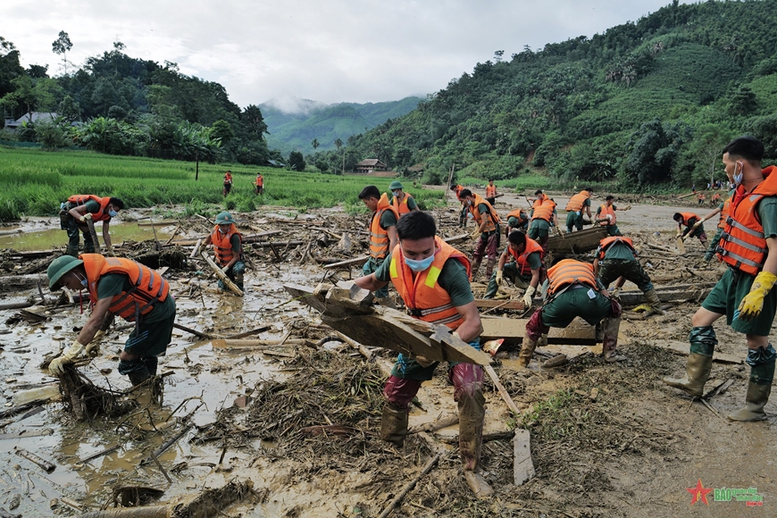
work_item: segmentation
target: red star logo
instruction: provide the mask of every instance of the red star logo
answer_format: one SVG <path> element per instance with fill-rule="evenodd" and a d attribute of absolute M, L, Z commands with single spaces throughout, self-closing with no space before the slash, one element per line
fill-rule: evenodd
<path fill-rule="evenodd" d="M 714 490 L 711 488 L 704 488 L 700 479 L 699 479 L 697 483 L 696 487 L 690 488 L 686 488 L 686 492 L 687 491 L 693 495 L 692 500 L 690 505 L 694 504 L 700 499 L 704 504 L 709 505 L 707 498 L 708 494 Z"/>

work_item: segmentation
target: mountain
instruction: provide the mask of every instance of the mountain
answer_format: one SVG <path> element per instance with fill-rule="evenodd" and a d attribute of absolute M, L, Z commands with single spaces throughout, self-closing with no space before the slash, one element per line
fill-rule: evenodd
<path fill-rule="evenodd" d="M 355 103 L 343 103 L 328 105 L 305 99 L 274 99 L 260 105 L 264 120 L 268 127 L 269 134 L 266 139 L 270 149 L 279 149 L 283 154 L 296 150 L 306 154 L 314 151 L 311 142 L 317 138 L 320 151 L 336 149 L 334 142 L 339 139 L 344 143 L 353 135 L 364 132 L 388 121 L 402 116 L 414 110 L 422 99 L 417 97 L 408 97 L 398 101 L 359 104 Z"/>

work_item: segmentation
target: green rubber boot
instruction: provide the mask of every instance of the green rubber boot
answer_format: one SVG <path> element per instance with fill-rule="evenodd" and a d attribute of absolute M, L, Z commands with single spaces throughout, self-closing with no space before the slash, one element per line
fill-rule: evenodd
<path fill-rule="evenodd" d="M 387 401 L 384 406 L 381 422 L 380 439 L 393 444 L 398 447 L 402 447 L 408 430 L 408 412 L 405 410 L 401 410 Z"/>
<path fill-rule="evenodd" d="M 690 346 L 690 354 L 686 366 L 686 374 L 684 378 L 664 378 L 663 382 L 670 386 L 680 389 L 693 396 L 700 398 L 703 394 L 703 388 L 709 377 L 712 364 L 714 347 L 718 343 L 712 326 L 693 327 L 689 335 Z"/>
<path fill-rule="evenodd" d="M 769 398 L 775 370 L 775 350 L 769 345 L 766 349 L 762 347 L 757 350 L 749 350 L 747 361 L 751 366 L 751 373 L 746 398 L 746 403 L 744 407 L 728 416 L 728 420 L 744 422 L 761 421 L 767 419 L 764 408 Z"/>

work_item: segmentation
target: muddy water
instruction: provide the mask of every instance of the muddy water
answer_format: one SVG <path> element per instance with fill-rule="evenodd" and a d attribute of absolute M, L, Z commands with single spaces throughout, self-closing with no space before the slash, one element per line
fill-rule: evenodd
<path fill-rule="evenodd" d="M 68 240 L 66 232 L 60 229 L 58 221 L 48 219 L 36 221 L 31 225 L 27 223 L 22 227 L 3 227 L 3 232 L 11 232 L 19 230 L 20 232 L 8 235 L 0 235 L 0 248 L 7 248 L 19 251 L 38 250 L 45 250 L 53 247 L 66 245 Z M 133 222 L 123 223 L 119 221 L 112 221 L 109 227 L 112 243 L 118 246 L 123 240 L 140 242 L 154 239 L 154 229 L 150 227 L 141 227 Z M 155 228 L 157 240 L 164 241 L 168 239 L 174 227 Z M 97 223 L 94 228 L 102 245 L 103 240 L 101 224 Z M 83 244 L 83 235 L 81 240 Z"/>

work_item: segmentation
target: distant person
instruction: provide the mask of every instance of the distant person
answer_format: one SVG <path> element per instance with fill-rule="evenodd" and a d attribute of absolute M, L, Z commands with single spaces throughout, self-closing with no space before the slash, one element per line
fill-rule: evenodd
<path fill-rule="evenodd" d="M 419 209 L 415 200 L 409 193 L 404 193 L 402 182 L 394 180 L 390 185 L 389 188 L 392 194 L 391 204 L 392 206 L 398 214 L 400 218 L 404 215 Z"/>
<path fill-rule="evenodd" d="M 590 209 L 591 203 L 590 199 L 594 190 L 589 187 L 584 189 L 579 193 L 572 196 L 566 206 L 565 210 L 568 211 L 567 216 L 566 224 L 568 232 L 572 232 L 574 226 L 578 231 L 583 229 L 583 212 L 585 211 L 590 221 L 591 215 Z"/>
<path fill-rule="evenodd" d="M 62 209 L 60 215 L 61 229 L 66 230 L 69 240 L 66 254 L 77 258 L 79 250 L 79 232 L 84 234 L 84 253 L 95 253 L 95 245 L 88 227 L 87 219 L 96 222 L 102 222 L 102 234 L 108 255 L 114 255 L 109 230 L 111 218 L 116 216 L 125 206 L 121 199 L 113 197 L 100 197 L 90 194 L 77 194 L 69 197 L 67 201 L 61 205 Z"/>
<path fill-rule="evenodd" d="M 555 201 L 549 198 L 540 190 L 534 192 L 537 197 L 533 204 L 531 218 L 528 233 L 528 237 L 538 242 L 542 247 L 545 253 L 547 253 L 547 245 L 549 237 L 549 229 L 552 224 L 559 228 L 556 211 L 556 205 Z"/>
<path fill-rule="evenodd" d="M 261 173 L 258 172 L 255 181 L 255 194 L 260 195 L 262 195 L 264 190 L 264 179 Z"/>
<path fill-rule="evenodd" d="M 466 200 L 466 205 L 477 226 L 471 237 L 477 240 L 473 251 L 472 272 L 472 280 L 474 280 L 484 255 L 487 257 L 486 278 L 490 279 L 497 261 L 497 255 L 500 242 L 500 234 L 499 227 L 500 219 L 493 206 L 476 193 L 472 193 L 469 189 L 465 189 L 460 192 L 461 199 Z"/>
<path fill-rule="evenodd" d="M 720 203 L 721 198 L 720 194 L 716 192 L 717 201 L 719 202 L 717 207 L 694 224 L 694 227 L 700 226 L 706 221 L 719 214 L 717 229 L 710 243 L 704 256 L 704 261 L 710 261 L 715 255 L 725 228 L 730 211 L 731 201 L 734 193 L 732 190 L 725 199 Z"/>
<path fill-rule="evenodd" d="M 368 227 L 370 235 L 369 246 L 369 258 L 363 268 L 362 273 L 366 276 L 378 270 L 387 256 L 394 248 L 398 242 L 396 226 L 400 216 L 389 203 L 387 194 L 380 192 L 376 186 L 370 185 L 363 188 L 358 197 L 372 213 Z M 388 296 L 388 290 L 385 286 L 375 291 L 375 295 L 386 304 Z"/>
<path fill-rule="evenodd" d="M 599 225 L 607 227 L 608 235 L 611 236 L 621 236 L 622 234 L 617 226 L 617 221 L 616 212 L 617 208 L 614 204 L 614 198 L 612 195 L 608 195 L 605 199 L 605 203 L 598 208 L 596 214 L 596 221 Z"/>
<path fill-rule="evenodd" d="M 225 197 L 230 193 L 232 186 L 233 181 L 231 171 L 227 170 L 224 176 L 223 185 L 223 196 Z"/>
<path fill-rule="evenodd" d="M 673 220 L 678 223 L 677 236 L 683 239 L 687 237 L 698 237 L 698 238 L 702 245 L 706 247 L 707 238 L 701 219 L 696 214 L 687 212 L 673 214 Z M 683 230 L 683 226 L 685 226 L 685 230 Z"/>
<path fill-rule="evenodd" d="M 244 291 L 244 277 L 245 265 L 243 258 L 242 236 L 238 231 L 235 225 L 235 221 L 229 212 L 223 211 L 216 216 L 215 225 L 210 235 L 204 241 L 204 247 L 213 243 L 217 264 L 222 268 L 222 272 L 242 291 Z M 217 287 L 221 290 L 227 289 L 223 281 L 219 279 Z"/>
<path fill-rule="evenodd" d="M 495 184 L 493 179 L 489 179 L 489 183 L 486 187 L 486 195 L 485 199 L 493 206 L 495 204 L 495 200 L 497 196 L 497 188 Z"/>
<path fill-rule="evenodd" d="M 527 232 L 530 219 L 525 209 L 517 208 L 511 211 L 507 216 L 506 237 L 514 230 L 519 230 L 525 233 Z"/>
<path fill-rule="evenodd" d="M 500 257 L 497 268 L 489 282 L 484 298 L 491 299 L 497 294 L 498 288 L 502 285 L 504 276 L 511 280 L 516 286 L 525 290 L 523 301 L 526 309 L 532 305 L 533 297 L 540 283 L 544 280 L 545 270 L 543 263 L 544 253 L 540 244 L 529 238 L 522 232 L 515 230 L 508 235 L 508 245 Z"/>

